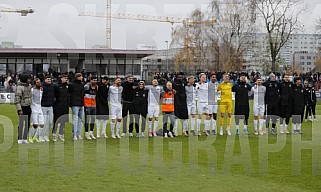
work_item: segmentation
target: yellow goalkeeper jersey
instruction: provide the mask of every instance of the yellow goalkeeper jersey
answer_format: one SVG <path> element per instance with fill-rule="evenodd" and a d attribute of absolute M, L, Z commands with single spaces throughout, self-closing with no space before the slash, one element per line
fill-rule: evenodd
<path fill-rule="evenodd" d="M 231 82 L 224 82 L 220 83 L 217 90 L 220 91 L 221 91 L 221 102 L 232 102 L 232 88 L 233 86 Z"/>

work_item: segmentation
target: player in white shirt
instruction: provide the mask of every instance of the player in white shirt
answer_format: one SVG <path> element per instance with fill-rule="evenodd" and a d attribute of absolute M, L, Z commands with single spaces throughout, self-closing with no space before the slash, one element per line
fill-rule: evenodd
<path fill-rule="evenodd" d="M 121 136 L 119 134 L 121 124 L 122 120 L 122 107 L 121 103 L 123 88 L 121 85 L 121 80 L 118 76 L 115 80 L 114 84 L 109 88 L 110 109 L 111 122 L 110 129 L 111 127 L 112 138 L 121 138 Z M 116 124 L 116 135 L 115 134 L 114 130 Z"/>
<path fill-rule="evenodd" d="M 266 87 L 262 85 L 262 81 L 260 77 L 259 76 L 256 80 L 256 84 L 252 87 L 251 92 L 253 95 L 254 93 L 253 111 L 254 115 L 254 125 L 255 135 L 259 135 L 257 134 L 263 135 L 262 126 L 263 128 L 264 123 L 265 103 L 265 99 Z M 258 119 L 259 121 L 259 133 L 257 128 L 258 124 Z"/>
<path fill-rule="evenodd" d="M 196 87 L 195 80 L 194 76 L 189 76 L 187 80 L 188 80 L 188 84 L 185 86 L 186 100 L 188 112 L 188 114 L 191 118 L 190 126 L 191 128 L 191 133 L 195 134 L 195 130 L 194 132 L 195 126 L 196 106 Z M 188 126 L 186 126 L 187 129 L 185 130 L 184 131 L 185 136 L 189 136 L 188 129 Z"/>
<path fill-rule="evenodd" d="M 29 142 L 31 142 L 32 144 L 33 141 L 38 142 L 45 142 L 44 137 L 43 139 L 44 122 L 44 118 L 41 106 L 42 90 L 41 83 L 40 79 L 36 78 L 34 81 L 34 86 L 31 90 L 32 95 L 32 99 L 31 108 L 32 112 L 31 117 L 33 126 L 30 131 L 29 134 Z"/>
<path fill-rule="evenodd" d="M 149 90 L 148 97 L 148 113 L 147 118 L 148 116 L 148 121 L 149 137 L 153 137 L 151 136 L 157 137 L 157 132 L 158 122 L 160 110 L 160 101 L 161 93 L 163 92 L 163 88 L 159 86 L 158 87 L 158 83 L 157 79 L 153 79 L 152 84 L 152 86 L 146 86 L 146 90 L 147 88 Z M 154 126 L 152 130 L 152 122 L 154 118 Z"/>
<path fill-rule="evenodd" d="M 197 109 L 199 117 L 198 116 L 197 122 L 197 126 L 198 136 L 201 136 L 201 132 L 200 130 L 202 118 L 203 113 L 204 114 L 206 115 L 204 131 L 206 135 L 209 135 L 210 127 L 210 115 L 209 117 L 210 111 L 208 103 L 208 83 L 206 83 L 206 75 L 205 73 L 201 73 L 199 76 L 200 81 L 196 85 L 196 93 L 198 100 L 197 105 Z"/>
<path fill-rule="evenodd" d="M 218 108 L 217 99 L 217 89 L 219 84 L 217 82 L 216 74 L 214 73 L 212 73 L 210 77 L 210 81 L 208 84 L 208 96 L 209 114 L 209 119 L 210 121 L 213 116 L 212 125 L 212 134 L 215 135 L 216 135 L 216 128 L 217 112 Z M 205 134 L 210 135 L 209 131 L 208 129 L 205 133 Z"/>

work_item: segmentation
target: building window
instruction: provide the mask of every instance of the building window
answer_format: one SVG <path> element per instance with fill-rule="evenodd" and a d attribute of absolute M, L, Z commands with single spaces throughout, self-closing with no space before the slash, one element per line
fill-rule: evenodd
<path fill-rule="evenodd" d="M 307 65 L 311 65 L 311 62 L 307 62 Z"/>
<path fill-rule="evenodd" d="M 305 59 L 305 57 L 304 56 L 300 56 L 300 59 Z"/>
<path fill-rule="evenodd" d="M 311 60 L 311 56 L 307 56 L 307 59 L 310 60 Z"/>
<path fill-rule="evenodd" d="M 304 65 L 306 63 L 304 62 L 300 62 L 300 65 Z"/>

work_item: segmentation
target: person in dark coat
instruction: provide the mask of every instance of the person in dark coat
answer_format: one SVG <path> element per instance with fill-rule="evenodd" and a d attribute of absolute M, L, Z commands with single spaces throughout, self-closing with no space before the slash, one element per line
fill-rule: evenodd
<path fill-rule="evenodd" d="M 42 85 L 43 92 L 41 102 L 42 111 L 45 119 L 44 134 L 44 139 L 47 143 L 49 140 L 49 133 L 51 126 L 53 123 L 53 109 L 55 94 L 55 86 L 52 82 L 52 80 L 51 76 L 46 76 L 44 81 Z"/>
<path fill-rule="evenodd" d="M 64 141 L 64 129 L 65 125 L 69 120 L 69 100 L 68 81 L 68 77 L 67 75 L 63 75 L 59 78 L 59 82 L 54 86 L 55 94 L 55 100 L 53 108 L 54 118 L 54 123 L 52 132 L 53 134 L 53 141 L 57 141 L 57 132 L 58 124 L 60 124 L 59 132 L 58 137 L 60 140 Z"/>
<path fill-rule="evenodd" d="M 174 97 L 174 101 L 175 117 L 176 117 L 174 127 L 174 135 L 177 135 L 177 129 L 179 121 L 179 119 L 183 119 L 183 130 L 187 130 L 188 122 L 189 117 L 188 116 L 187 101 L 186 100 L 187 98 L 185 88 L 186 84 L 187 83 L 183 82 L 183 77 L 182 75 L 178 75 L 173 84 L 173 89 L 175 93 Z"/>
<path fill-rule="evenodd" d="M 316 91 L 314 87 L 312 82 L 310 82 L 309 81 L 308 86 L 305 91 L 305 102 L 306 108 L 305 119 L 307 122 L 307 118 L 308 114 L 312 112 L 313 118 L 314 118 L 313 121 L 317 121 L 315 108 L 316 108 L 317 99 L 316 98 Z M 312 121 L 312 118 L 311 119 Z"/>
<path fill-rule="evenodd" d="M 84 90 L 83 77 L 81 73 L 76 73 L 75 75 L 75 79 L 69 84 L 68 88 L 70 96 L 70 106 L 72 109 L 72 131 L 74 141 L 78 140 L 82 140 L 81 132 L 83 124 L 82 117 L 83 119 L 84 109 Z"/>
<path fill-rule="evenodd" d="M 134 80 L 132 75 L 128 75 L 125 82 L 123 82 L 121 86 L 123 87 L 122 101 L 123 106 L 122 107 L 123 128 L 123 134 L 122 132 L 121 137 L 123 137 L 126 135 L 127 129 L 127 120 L 129 120 L 129 129 L 132 129 L 133 123 L 133 113 L 134 95 L 134 89 L 137 87 L 134 87 Z"/>
<path fill-rule="evenodd" d="M 301 79 L 299 78 L 295 78 L 293 89 L 293 108 L 292 113 L 293 117 L 292 120 L 292 124 L 293 134 L 300 133 L 301 133 L 301 126 L 303 119 L 304 115 L 305 101 L 305 90 L 303 86 L 302 87 Z"/>
<path fill-rule="evenodd" d="M 106 132 L 106 128 L 108 119 L 109 111 L 108 99 L 109 85 L 109 80 L 107 76 L 104 76 L 102 79 L 101 83 L 98 84 L 98 90 L 96 98 L 96 107 L 97 113 L 96 111 L 97 117 L 96 115 L 97 122 L 96 120 L 97 134 L 97 138 L 100 138 L 101 134 L 104 138 L 108 138 Z M 102 130 L 100 126 L 100 125 L 102 124 Z"/>
<path fill-rule="evenodd" d="M 288 127 L 290 120 L 292 111 L 293 99 L 293 84 L 290 82 L 289 75 L 284 73 L 283 80 L 279 85 L 280 95 L 281 96 L 280 101 L 280 133 L 283 134 L 284 132 L 288 134 L 289 134 Z M 285 127 L 283 124 L 285 118 Z"/>
<path fill-rule="evenodd" d="M 269 128 L 270 122 L 272 119 L 272 127 L 271 132 L 274 134 L 276 134 L 276 125 L 279 113 L 279 105 L 280 93 L 278 83 L 276 80 L 276 78 L 275 74 L 271 73 L 269 76 L 269 79 L 263 83 L 263 87 L 264 85 L 266 88 L 265 101 L 266 107 L 265 112 L 266 110 L 266 134 L 269 134 Z"/>
<path fill-rule="evenodd" d="M 133 112 L 135 121 L 134 126 L 135 124 L 136 136 L 136 137 L 140 137 L 139 132 L 139 127 L 140 117 L 142 118 L 141 135 L 141 137 L 144 137 L 144 134 L 146 126 L 146 121 L 148 105 L 148 91 L 145 87 L 145 85 L 144 81 L 140 81 L 137 88 L 134 91 L 134 105 Z M 133 126 L 131 126 L 129 130 L 130 135 L 132 135 L 133 130 Z"/>
<path fill-rule="evenodd" d="M 251 86 L 250 85 L 246 83 L 246 74 L 241 72 L 239 80 L 234 86 L 233 85 L 232 92 L 235 92 L 235 111 L 234 111 L 236 127 L 236 135 L 239 135 L 239 123 L 240 119 L 244 119 L 244 125 L 243 132 L 244 130 L 245 134 L 248 134 L 248 129 L 247 129 L 249 114 L 249 91 L 251 90 Z"/>

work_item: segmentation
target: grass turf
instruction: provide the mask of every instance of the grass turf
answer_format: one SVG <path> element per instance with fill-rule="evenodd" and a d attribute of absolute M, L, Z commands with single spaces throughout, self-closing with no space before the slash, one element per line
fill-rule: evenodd
<path fill-rule="evenodd" d="M 314 143 L 303 143 L 298 145 L 313 149 L 313 155 L 311 150 L 302 150 L 301 157 L 302 161 L 297 165 L 300 159 L 295 156 L 299 153 L 297 149 L 299 135 L 257 136 L 253 135 L 253 128 L 252 113 L 250 117 L 249 124 L 250 135 L 246 136 L 241 133 L 240 137 L 235 136 L 235 127 L 232 127 L 232 136 L 188 137 L 180 136 L 174 139 L 152 138 L 146 138 L 140 139 L 134 138 L 87 140 L 73 142 L 71 138 L 71 124 L 68 124 L 65 130 L 65 142 L 38 143 L 27 145 L 18 145 L 16 141 L 17 129 L 17 116 L 14 105 L 2 104 L 0 108 L 2 124 L 7 116 L 11 120 L 13 127 L 5 126 L 8 132 L 4 133 L 4 126 L 0 124 L 0 156 L 1 168 L 0 191 L 43 191 L 52 190 L 75 191 L 151 191 L 259 191 L 321 191 L 321 137 L 313 137 Z M 303 123 L 303 131 L 302 140 L 309 142 L 312 138 L 312 122 Z M 268 160 L 258 154 L 267 154 L 265 147 L 275 146 L 275 152 L 268 153 Z M 320 123 L 314 123 L 314 136 L 320 136 Z M 321 112 L 321 106 L 317 105 L 317 115 Z M 268 163 L 267 172 L 262 171 Z M 107 127 L 108 133 L 110 137 L 109 127 Z M 302 166 L 300 171 L 298 165 Z"/>

